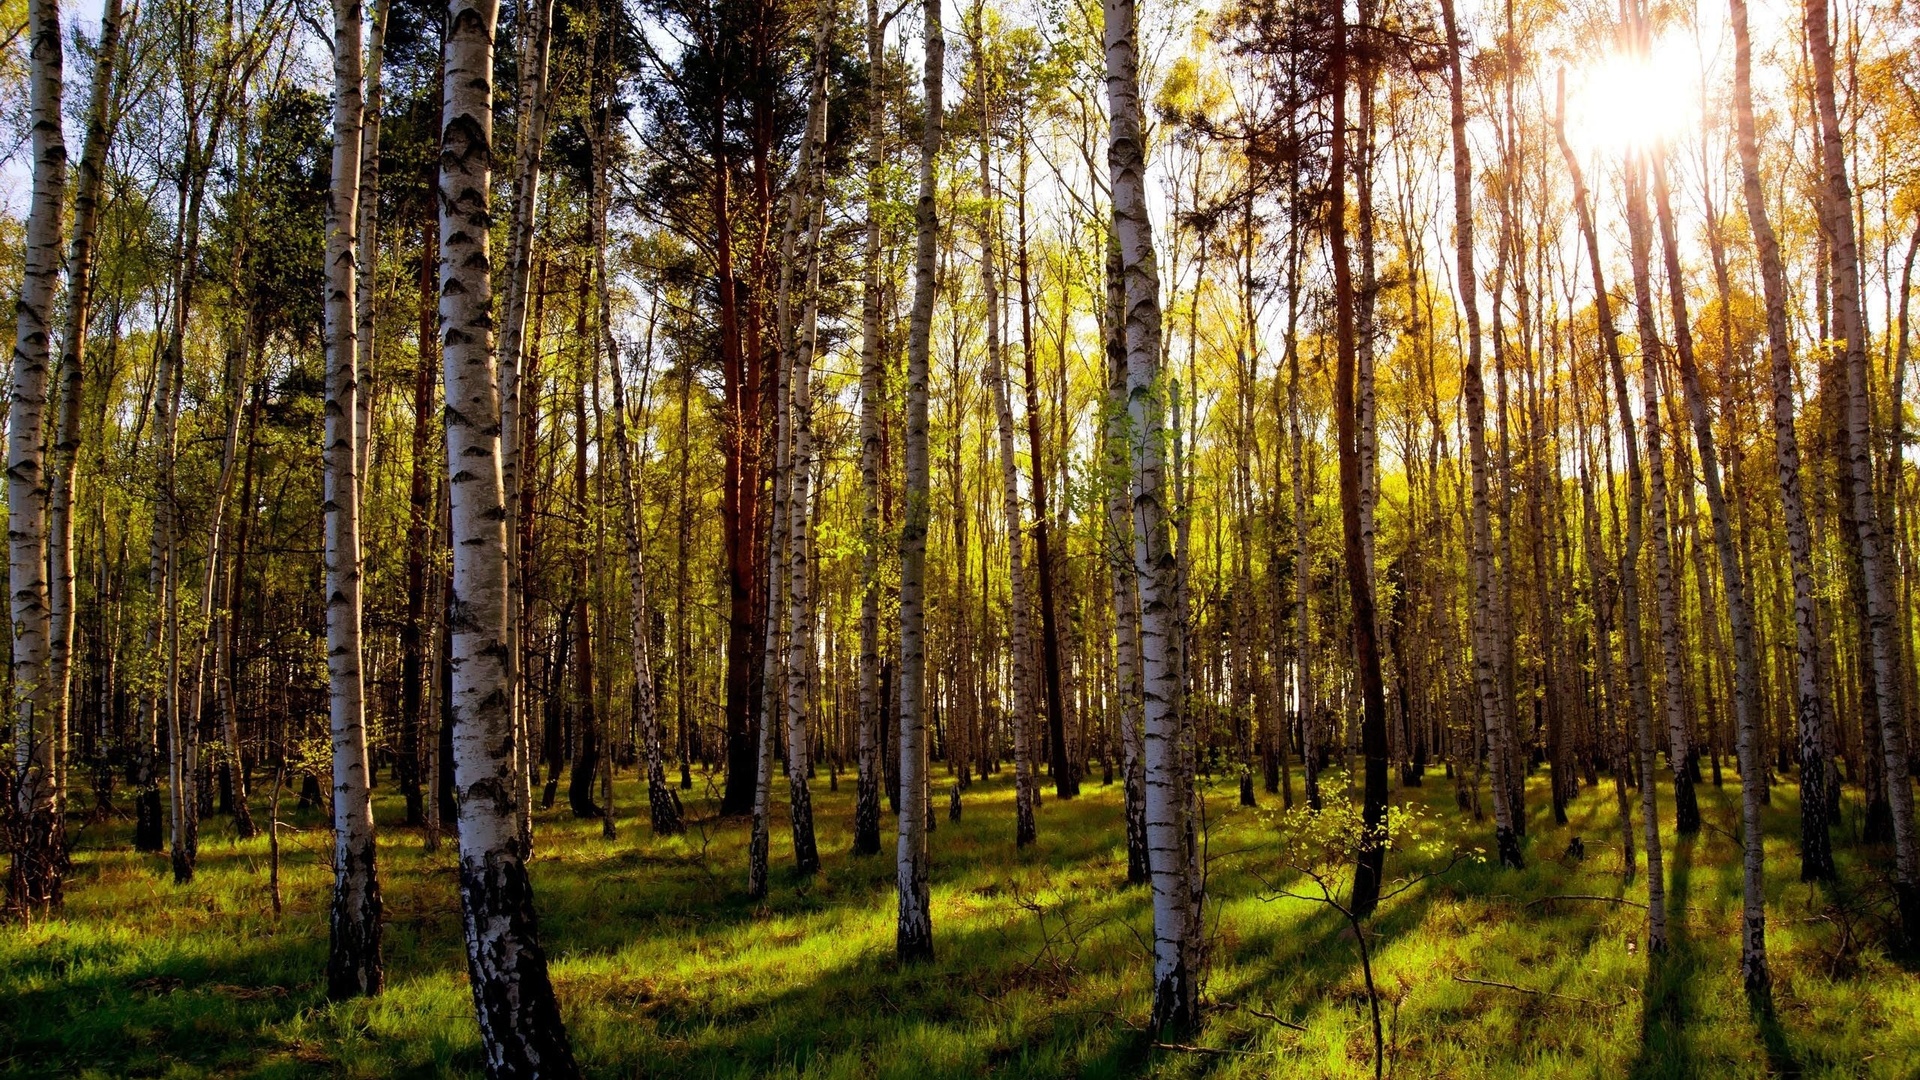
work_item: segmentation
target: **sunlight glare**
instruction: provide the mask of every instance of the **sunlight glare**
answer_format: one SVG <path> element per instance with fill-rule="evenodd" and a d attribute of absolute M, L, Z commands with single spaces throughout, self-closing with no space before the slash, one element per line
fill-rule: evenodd
<path fill-rule="evenodd" d="M 1698 125 L 1700 105 L 1698 62 L 1687 39 L 1664 36 L 1653 43 L 1648 55 L 1635 55 L 1616 48 L 1569 72 L 1566 122 L 1570 139 L 1585 150 L 1616 153 L 1672 141 Z"/>

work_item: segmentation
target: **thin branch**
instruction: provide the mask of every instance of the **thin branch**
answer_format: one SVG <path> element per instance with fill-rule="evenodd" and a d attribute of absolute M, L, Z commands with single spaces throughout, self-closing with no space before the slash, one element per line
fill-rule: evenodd
<path fill-rule="evenodd" d="M 1451 976 L 1455 982 L 1504 989 L 1532 996 L 1538 996 L 1578 1002 L 1603 1007 L 1619 1007 L 1620 1003 L 1607 1003 L 1592 999 L 1539 990 L 1503 982 L 1479 979 L 1456 974 Z"/>

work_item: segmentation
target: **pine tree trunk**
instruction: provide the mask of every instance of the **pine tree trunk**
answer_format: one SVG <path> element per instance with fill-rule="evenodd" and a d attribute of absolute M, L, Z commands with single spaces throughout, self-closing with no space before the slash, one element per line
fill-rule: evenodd
<path fill-rule="evenodd" d="M 427 705 L 429 680 L 430 610 L 428 606 L 428 557 L 435 525 L 431 474 L 432 420 L 436 400 L 433 390 L 437 376 L 433 265 L 437 258 L 437 228 L 430 220 L 423 229 L 419 345 L 412 404 L 413 420 L 406 563 L 407 607 L 399 638 L 401 654 L 401 705 L 398 779 L 406 806 L 406 824 L 410 827 L 427 825 L 427 803 L 422 790 L 422 760 L 429 744 L 421 734 L 433 721 Z M 431 771 L 425 773 L 428 788 L 434 783 Z"/>
<path fill-rule="evenodd" d="M 439 190 L 442 355 L 444 359 L 446 433 L 453 560 L 450 597 L 452 750 L 459 801 L 460 886 L 470 982 L 490 1078 L 578 1075 L 538 941 L 533 899 L 518 827 L 525 787 L 513 759 L 512 669 L 506 655 L 509 601 L 505 503 L 500 464 L 500 406 L 491 328 L 492 283 L 487 254 L 491 167 L 493 38 L 498 12 L 496 0 L 455 0 L 448 11 L 443 92 L 444 112 Z"/>
<path fill-rule="evenodd" d="M 585 534 L 574 537 L 575 556 L 572 571 L 575 592 L 568 631 L 572 634 L 573 726 L 573 753 L 568 776 L 568 808 L 576 819 L 604 818 L 605 810 L 596 802 L 594 790 L 602 752 L 601 719 L 596 688 L 593 546 Z M 584 507 L 589 505 L 588 467 L 589 427 L 587 415 L 587 396 L 597 390 L 599 354 L 597 339 L 575 398 L 574 451 L 574 505 Z"/>

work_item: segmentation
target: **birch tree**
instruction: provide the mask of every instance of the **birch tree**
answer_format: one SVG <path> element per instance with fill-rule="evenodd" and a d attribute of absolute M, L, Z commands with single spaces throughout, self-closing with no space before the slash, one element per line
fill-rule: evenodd
<path fill-rule="evenodd" d="M 12 618 L 11 683 L 15 754 L 12 787 L 18 837 L 13 847 L 8 893 L 10 905 L 25 911 L 43 911 L 61 904 L 66 855 L 58 769 L 64 756 L 55 687 L 49 669 L 48 497 L 44 430 L 50 371 L 53 301 L 61 268 L 68 166 L 62 115 L 63 44 L 59 0 L 32 0 L 29 6 L 29 114 L 32 179 L 10 383 L 7 442 L 7 489 L 10 609 Z"/>
<path fill-rule="evenodd" d="M 1466 116 L 1461 61 L 1462 45 L 1452 0 L 1441 0 L 1448 45 L 1448 71 L 1451 112 L 1457 286 L 1466 321 L 1467 356 L 1461 383 L 1467 419 L 1471 491 L 1470 557 L 1472 572 L 1473 671 L 1482 722 L 1487 733 L 1498 850 L 1502 864 L 1517 869 L 1522 865 L 1507 767 L 1513 756 L 1506 744 L 1507 710 L 1491 526 L 1491 480 L 1486 435 L 1486 403 L 1481 361 L 1481 339 L 1473 248 L 1472 165 L 1466 138 Z"/>
<path fill-rule="evenodd" d="M 1752 49 L 1745 0 L 1730 0 L 1730 22 L 1734 40 L 1733 108 L 1743 196 L 1760 270 L 1766 320 L 1775 465 L 1791 567 L 1795 637 L 1794 696 L 1798 762 L 1800 767 L 1801 880 L 1832 880 L 1835 876 L 1827 812 L 1827 793 L 1812 543 L 1795 422 L 1792 345 L 1787 319 L 1787 285 L 1779 241 L 1770 217 L 1761 173 L 1752 95 Z"/>
<path fill-rule="evenodd" d="M 859 416 L 861 508 L 861 551 L 856 746 L 856 792 L 853 851 L 857 856 L 880 853 L 880 759 L 879 714 L 882 707 L 879 668 L 880 574 L 880 478 L 883 361 L 881 340 L 881 205 L 886 109 L 881 80 L 869 78 L 866 95 L 865 163 L 867 171 L 861 304 L 860 399 Z M 880 17 L 878 0 L 866 0 L 866 55 L 870 70 L 878 70 L 884 59 L 885 21 Z"/>
<path fill-rule="evenodd" d="M 509 640 L 506 520 L 500 464 L 500 399 L 491 328 L 492 278 L 488 253 L 492 143 L 493 45 L 498 13 L 497 0 L 454 0 L 447 11 L 438 202 L 440 209 L 440 333 L 444 375 L 451 551 L 451 714 L 455 781 L 459 794 L 459 882 L 471 986 L 489 1077 L 570 1077 L 578 1074 L 547 971 L 519 830 L 519 807 L 526 791 L 513 761 L 512 669 L 505 650 Z"/>
<path fill-rule="evenodd" d="M 1134 564 L 1140 603 L 1146 830 L 1152 894 L 1154 949 L 1152 1029 L 1184 1030 L 1198 1023 L 1203 926 L 1197 889 L 1192 779 L 1187 751 L 1176 602 L 1178 569 L 1170 542 L 1163 454 L 1168 387 L 1161 375 L 1161 308 L 1145 182 L 1143 105 L 1140 101 L 1135 4 L 1130 0 L 1104 0 L 1104 48 L 1110 127 L 1108 158 L 1114 230 L 1120 249 L 1124 291 Z"/>
<path fill-rule="evenodd" d="M 1825 4 L 1812 0 L 1804 4 L 1805 24 L 1813 71 L 1813 92 L 1818 118 L 1824 199 L 1821 206 L 1824 230 L 1830 238 L 1832 296 L 1845 376 L 1845 458 L 1844 497 L 1850 501 L 1866 600 L 1866 645 L 1870 650 L 1870 666 L 1895 848 L 1895 889 L 1902 934 L 1909 940 L 1920 940 L 1920 839 L 1914 835 L 1914 813 L 1905 720 L 1900 709 L 1898 622 L 1892 600 L 1890 561 L 1884 552 L 1875 495 L 1866 327 L 1859 290 L 1860 257 L 1853 212 L 1854 203 L 1835 92 L 1834 52 Z"/>
<path fill-rule="evenodd" d="M 896 861 L 897 912 L 896 955 L 904 962 L 931 960 L 933 950 L 929 884 L 928 815 L 926 791 L 927 746 L 924 613 L 926 547 L 931 508 L 928 430 L 928 385 L 938 232 L 935 165 L 941 147 L 945 45 L 940 0 L 924 0 L 923 17 L 925 36 L 923 82 L 925 118 L 920 148 L 919 189 L 915 214 L 916 238 L 907 358 L 904 515 L 900 541 L 900 664 L 898 709 L 900 793 Z"/>
<path fill-rule="evenodd" d="M 82 151 L 76 172 L 72 214 L 72 233 L 66 258 L 67 302 L 59 362 L 54 432 L 48 453 L 51 459 L 47 538 L 51 585 L 49 600 L 49 680 L 54 710 L 55 745 L 60 754 L 55 777 L 56 804 L 63 803 L 67 794 L 66 757 L 74 707 L 72 658 L 76 624 L 75 487 L 80 453 L 86 348 L 92 310 L 93 264 L 107 154 L 117 126 L 116 91 L 124 80 L 120 43 L 125 13 L 121 0 L 106 0 L 95 54 Z M 241 802 L 240 831 L 243 838 L 253 833 Z"/>
<path fill-rule="evenodd" d="M 1002 339 L 1000 282 L 997 249 L 1000 242 L 990 152 L 992 120 L 986 63 L 987 36 L 983 6 L 976 4 L 976 51 L 974 76 L 979 97 L 981 136 L 978 157 L 982 203 L 980 233 L 982 290 L 985 298 L 987 373 L 994 409 L 1010 588 L 1009 616 L 1012 657 L 1013 700 L 1011 718 L 1014 749 L 1016 804 L 1016 845 L 1023 847 L 1034 842 L 1037 779 L 1034 773 L 1033 722 L 1038 714 L 1034 689 L 1032 622 L 1011 401 Z"/>
<path fill-rule="evenodd" d="M 363 108 L 362 8 L 358 0 L 334 0 L 334 78 L 332 187 L 328 214 L 325 324 L 327 369 L 324 445 L 325 471 L 324 503 L 330 726 L 332 744 L 335 884 L 331 911 L 328 992 L 333 999 L 376 993 L 381 989 L 380 927 L 381 905 L 375 861 L 376 851 L 366 734 L 362 655 L 358 375 L 357 260 Z"/>

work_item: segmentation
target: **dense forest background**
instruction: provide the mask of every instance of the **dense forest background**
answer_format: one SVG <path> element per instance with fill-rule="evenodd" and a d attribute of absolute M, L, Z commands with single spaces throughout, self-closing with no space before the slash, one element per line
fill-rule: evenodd
<path fill-rule="evenodd" d="M 0 1062 L 155 1071 L 195 1051 L 101 1060 L 59 1011 L 88 950 L 178 935 L 189 973 L 117 977 L 77 1014 L 148 1013 L 149 979 L 254 989 L 225 1036 L 248 1069 L 291 1049 L 279 998 L 334 1018 L 318 1063 L 382 1073 L 400 1066 L 337 1032 L 462 935 L 479 1046 L 433 1051 L 433 1067 L 518 1077 L 594 1071 L 893 1067 L 916 1039 L 830 1025 L 819 1043 L 676 1047 L 668 1027 L 730 1024 L 696 985 L 792 977 L 697 957 L 783 941 L 885 967 L 857 981 L 955 1044 L 955 1074 L 1282 1068 L 1239 1060 L 1334 1041 L 1322 1071 L 1526 1072 L 1727 1069 L 1912 1074 L 1920 872 L 1910 779 L 1920 767 L 1910 303 L 1920 239 L 1920 23 L 1904 4 L 1345 0 L 1011 0 L 854 5 L 826 0 L 113 0 L 64 13 L 56 0 L 2 2 L 0 291 L 20 298 L 8 400 L 8 909 L 0 996 L 39 1020 L 0 1023 Z M 607 1035 L 609 1000 L 571 965 L 621 964 L 592 928 L 610 918 L 686 974 L 650 1046 Z M 317 944 L 225 980 L 214 940 L 236 927 Z M 1414 988 L 1423 968 L 1503 1003 L 1463 1032 Z M 1643 1001 L 1641 1035 L 1567 1036 L 1612 999 Z M 221 1021 L 162 1009 L 117 1035 Z M 950 998 L 914 970 L 998 979 Z M 708 917 L 737 922 L 724 941 L 669 942 Z M 1479 919 L 1532 934 L 1521 947 L 1473 938 Z M 1008 976 L 970 935 L 997 919 Z M 1724 989 L 1709 1007 L 1676 1005 L 1695 977 Z M 164 924 L 223 902 L 242 923 Z"/>

